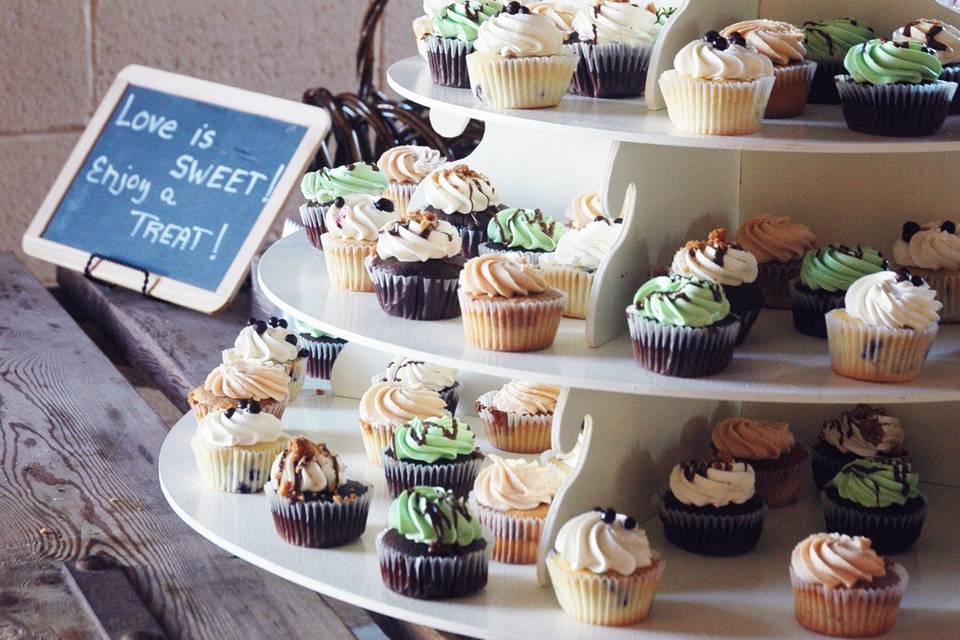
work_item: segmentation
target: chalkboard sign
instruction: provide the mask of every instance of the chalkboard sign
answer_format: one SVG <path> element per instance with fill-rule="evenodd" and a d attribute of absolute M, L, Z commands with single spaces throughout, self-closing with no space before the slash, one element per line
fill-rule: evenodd
<path fill-rule="evenodd" d="M 330 123 L 325 111 L 313 107 L 143 67 L 128 67 L 119 75 L 23 239 L 26 252 L 68 267 L 86 269 L 92 276 L 145 290 L 151 295 L 207 311 L 220 309 L 234 294 L 252 256 Z"/>

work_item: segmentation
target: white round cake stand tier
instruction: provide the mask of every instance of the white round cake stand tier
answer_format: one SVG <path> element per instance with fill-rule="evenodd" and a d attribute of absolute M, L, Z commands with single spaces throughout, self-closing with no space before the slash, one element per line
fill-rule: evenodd
<path fill-rule="evenodd" d="M 653 545 L 665 557 L 666 569 L 650 618 L 642 624 L 619 629 L 588 626 L 566 616 L 557 605 L 551 588 L 539 586 L 535 567 L 491 563 L 488 587 L 474 596 L 439 602 L 420 601 L 400 596 L 383 587 L 373 539 L 385 527 L 389 500 L 380 469 L 366 462 L 356 421 L 356 400 L 313 395 L 308 389 L 284 414 L 288 431 L 325 442 L 346 461 L 349 477 L 373 483 L 374 494 L 366 534 L 357 542 L 338 549 L 318 550 L 289 546 L 277 537 L 264 494 L 243 495 L 219 493 L 203 488 L 189 443 L 197 425 L 191 413 L 183 417 L 168 434 L 159 456 L 159 480 L 170 506 L 191 528 L 227 552 L 290 581 L 342 601 L 400 619 L 467 636 L 523 640 L 535 637 L 574 640 L 633 638 L 671 639 L 714 637 L 761 638 L 817 638 L 796 624 L 787 569 L 791 548 L 802 536 L 823 528 L 821 508 L 810 481 L 798 505 L 769 512 L 758 549 L 740 558 L 706 558 L 681 551 L 665 542 L 656 517 L 643 523 Z M 960 566 L 956 561 L 955 529 L 960 519 L 960 489 L 924 484 L 923 490 L 931 506 L 920 542 L 912 552 L 896 558 L 912 574 L 893 637 L 919 639 L 951 637 L 960 624 Z M 480 443 L 482 451 L 492 451 L 485 441 Z M 478 430 L 475 418 L 466 418 Z"/>

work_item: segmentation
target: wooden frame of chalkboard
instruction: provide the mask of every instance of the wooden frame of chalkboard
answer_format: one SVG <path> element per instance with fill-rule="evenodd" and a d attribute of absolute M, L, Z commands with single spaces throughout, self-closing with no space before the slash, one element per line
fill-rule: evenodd
<path fill-rule="evenodd" d="M 122 70 L 110 87 L 24 235 L 22 245 L 26 254 L 87 274 L 106 282 L 145 292 L 150 296 L 208 313 L 219 311 L 232 299 L 248 271 L 250 261 L 331 125 L 327 112 L 316 107 L 143 66 L 131 65 Z M 182 155 L 160 177 L 176 185 L 143 190 L 147 176 L 140 176 L 131 162 L 116 167 L 104 160 L 94 175 L 92 167 L 105 155 L 87 162 L 105 131 L 123 125 L 141 134 L 173 141 L 175 134 L 185 149 L 204 148 L 204 135 L 209 127 L 207 122 L 190 122 L 180 127 L 162 114 L 126 110 L 136 89 L 141 95 L 178 100 L 191 107 L 216 109 L 216 113 L 236 117 L 240 131 L 218 157 L 231 152 L 248 158 L 256 152 L 235 148 L 236 138 L 249 130 L 245 124 L 279 124 L 287 146 L 274 151 L 283 159 L 274 172 L 245 170 L 231 173 L 214 159 L 199 167 L 191 155 Z M 229 249 L 217 254 L 228 224 L 207 228 L 178 221 L 164 226 L 160 215 L 139 209 L 148 192 L 163 212 L 177 211 L 179 193 L 214 186 L 219 190 L 217 196 L 203 195 L 206 215 L 214 207 L 221 216 L 233 206 L 227 197 L 220 203 L 211 201 L 232 185 L 232 193 L 244 193 L 241 179 L 246 178 L 245 224 L 231 234 Z M 123 219 L 133 230 L 116 235 L 118 243 L 142 240 L 143 255 L 150 254 L 154 269 L 137 260 L 137 247 L 126 246 L 115 256 L 105 241 L 116 218 L 104 218 L 119 196 L 124 200 L 118 209 L 126 208 L 135 217 Z M 209 255 L 210 262 L 222 257 L 222 262 L 206 264 L 207 255 L 192 263 L 204 276 L 191 272 L 187 249 Z M 123 148 L 124 154 L 146 162 L 154 160 L 148 150 L 133 149 Z M 74 190 L 91 189 L 89 182 L 100 191 L 83 199 Z M 253 195 L 251 174 L 264 175 Z M 263 141 L 269 143 L 279 138 L 272 128 Z M 169 259 L 156 253 L 161 244 L 168 250 Z"/>

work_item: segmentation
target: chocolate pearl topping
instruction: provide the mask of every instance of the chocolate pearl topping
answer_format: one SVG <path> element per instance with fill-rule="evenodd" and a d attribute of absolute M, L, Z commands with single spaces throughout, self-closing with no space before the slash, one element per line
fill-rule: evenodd
<path fill-rule="evenodd" d="M 384 197 L 377 200 L 374 204 L 375 208 L 381 211 L 388 212 L 393 212 L 395 208 L 394 202 L 389 199 Z"/>
<path fill-rule="evenodd" d="M 956 225 L 953 221 L 947 220 L 940 225 L 940 230 L 946 232 L 950 234 L 956 234 Z"/>
<path fill-rule="evenodd" d="M 904 242 L 909 242 L 915 234 L 921 230 L 921 228 L 919 224 L 913 221 L 909 221 L 904 223 L 902 229 L 902 234 L 901 236 Z"/>
<path fill-rule="evenodd" d="M 505 8 L 504 11 L 509 14 L 513 15 L 520 14 L 529 14 L 530 10 L 520 2 L 516 0 L 512 0 Z"/>
<path fill-rule="evenodd" d="M 703 37 L 704 40 L 709 43 L 718 50 L 722 51 L 727 49 L 729 45 L 727 39 L 720 35 L 720 33 L 714 30 L 712 30 L 705 33 Z"/>
<path fill-rule="evenodd" d="M 297 336 L 291 333 L 286 336 L 285 341 L 292 345 L 296 345 L 298 343 L 298 339 Z"/>

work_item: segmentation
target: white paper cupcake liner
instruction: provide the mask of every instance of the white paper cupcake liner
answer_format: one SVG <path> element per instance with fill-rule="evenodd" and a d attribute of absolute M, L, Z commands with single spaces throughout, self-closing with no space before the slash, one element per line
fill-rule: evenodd
<path fill-rule="evenodd" d="M 563 294 L 544 297 L 544 294 L 516 300 L 475 298 L 461 290 L 459 294 L 459 302 L 466 341 L 470 344 L 481 349 L 508 352 L 536 351 L 549 347 L 554 342 L 563 313 L 566 298 Z"/>
<path fill-rule="evenodd" d="M 395 213 L 397 217 L 405 216 L 408 210 L 410 200 L 418 185 L 414 184 L 404 183 L 390 182 L 387 187 L 384 196 L 391 200 L 395 206 Z"/>
<path fill-rule="evenodd" d="M 299 210 L 302 222 L 308 238 L 311 244 L 316 248 L 322 251 L 321 236 L 326 232 L 325 221 L 325 216 L 330 205 L 311 206 L 302 204 Z"/>
<path fill-rule="evenodd" d="M 570 86 L 571 93 L 597 98 L 626 98 L 643 96 L 649 61 L 654 48 L 652 45 L 634 46 L 622 43 L 596 44 L 576 42 L 564 47 L 578 56 L 578 65 Z"/>
<path fill-rule="evenodd" d="M 535 108 L 555 106 L 560 102 L 566 92 L 579 59 L 569 52 L 551 56 L 508 58 L 494 54 L 474 52 L 466 57 L 470 83 L 474 96 L 480 101 L 495 107 L 506 108 Z"/>
<path fill-rule="evenodd" d="M 405 596 L 422 599 L 442 599 L 467 595 L 481 589 L 486 585 L 488 574 L 488 562 L 486 547 L 458 555 L 444 556 L 421 556 L 409 554 L 384 544 L 383 539 L 387 530 L 377 536 L 376 541 L 382 577 L 386 586 L 392 590 Z"/>
<path fill-rule="evenodd" d="M 774 75 L 747 82 L 721 82 L 682 77 L 673 70 L 668 70 L 661 75 L 659 82 L 670 118 L 676 128 L 689 132 L 712 135 L 744 135 L 754 133 L 760 129 L 763 117 L 775 80 Z"/>
<path fill-rule="evenodd" d="M 916 331 L 909 329 L 897 329 L 868 325 L 850 316 L 843 310 L 834 310 L 825 315 L 831 364 L 835 373 L 843 376 L 861 380 L 881 382 L 901 382 L 913 380 L 918 376 L 939 328 L 938 323 L 932 323 L 925 331 Z"/>
<path fill-rule="evenodd" d="M 590 293 L 593 281 L 593 272 L 578 268 L 552 264 L 545 264 L 542 260 L 540 267 L 547 285 L 565 293 L 567 297 L 563 312 L 563 316 L 579 319 L 586 319 L 589 303 Z"/>
<path fill-rule="evenodd" d="M 330 233 L 324 233 L 321 237 L 321 242 L 323 247 L 328 276 L 331 286 L 344 290 L 364 292 L 372 292 L 374 288 L 364 264 L 364 260 L 375 252 L 376 242 L 347 241 L 334 238 Z"/>
<path fill-rule="evenodd" d="M 381 452 L 381 465 L 384 469 L 387 486 L 390 496 L 395 499 L 402 491 L 417 486 L 443 487 L 452 491 L 459 497 L 467 499 L 484 459 L 480 457 L 454 462 L 440 461 L 430 464 L 416 464 L 400 460 Z"/>
<path fill-rule="evenodd" d="M 275 458 L 282 451 L 285 444 L 285 437 L 273 442 L 249 447 L 233 446 L 219 446 L 210 444 L 195 436 L 190 442 L 200 473 L 205 485 L 217 491 L 233 493 L 258 493 L 269 478 L 270 468 Z"/>
<path fill-rule="evenodd" d="M 368 423 L 361 419 L 359 421 L 361 429 L 361 434 L 365 452 L 369 461 L 376 466 L 382 466 L 382 460 L 381 453 L 391 446 L 393 434 L 396 428 L 396 425 L 377 425 Z"/>
<path fill-rule="evenodd" d="M 528 517 L 502 512 L 475 502 L 474 510 L 479 521 L 494 540 L 494 544 L 491 559 L 497 562 L 512 564 L 536 564 L 540 539 L 546 517 Z"/>
<path fill-rule="evenodd" d="M 493 401 L 496 391 L 490 391 L 480 396 L 476 402 L 476 407 L 486 434 L 492 445 L 498 449 L 515 453 L 539 453 L 550 449 L 553 414 L 537 415 L 530 415 L 502 412 L 493 408 Z"/>
<path fill-rule="evenodd" d="M 306 379 L 307 357 L 297 357 L 292 363 L 288 363 L 285 367 L 291 379 L 288 388 L 288 394 L 287 403 L 294 401 L 302 390 Z"/>
<path fill-rule="evenodd" d="M 364 493 L 351 502 L 315 501 L 292 501 L 278 495 L 271 484 L 267 483 L 264 488 L 277 532 L 283 541 L 295 545 L 314 548 L 326 548 L 344 545 L 357 539 L 362 535 L 365 529 L 371 499 L 372 487 L 368 486 Z"/>

